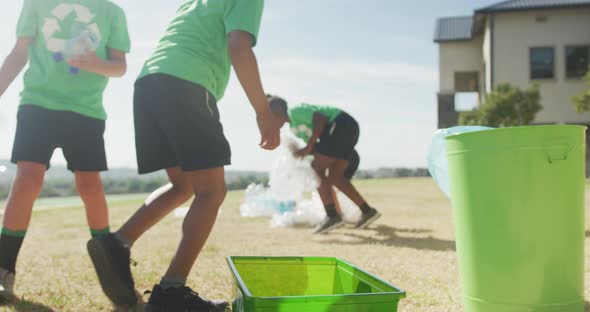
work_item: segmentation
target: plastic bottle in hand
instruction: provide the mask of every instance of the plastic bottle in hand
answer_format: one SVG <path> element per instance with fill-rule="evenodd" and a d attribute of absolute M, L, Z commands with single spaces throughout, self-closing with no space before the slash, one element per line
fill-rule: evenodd
<path fill-rule="evenodd" d="M 54 58 L 56 62 L 61 62 L 65 60 L 69 60 L 77 57 L 82 56 L 88 53 L 93 52 L 97 49 L 99 44 L 97 36 L 88 30 L 84 30 L 77 36 L 73 38 L 66 41 L 65 42 L 61 50 L 61 51 L 54 53 Z M 70 69 L 70 73 L 75 75 L 79 73 L 80 69 L 72 66 Z"/>

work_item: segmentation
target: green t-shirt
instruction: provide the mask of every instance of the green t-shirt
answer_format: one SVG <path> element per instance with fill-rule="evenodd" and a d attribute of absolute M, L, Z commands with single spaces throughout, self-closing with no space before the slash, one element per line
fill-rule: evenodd
<path fill-rule="evenodd" d="M 167 74 L 201 85 L 213 94 L 218 102 L 223 97 L 230 75 L 231 62 L 228 51 L 228 34 L 233 31 L 240 30 L 248 32 L 254 37 L 253 46 L 256 45 L 264 4 L 264 0 L 189 0 L 184 3 L 178 11 L 176 16 L 169 26 L 164 36 L 160 41 L 153 55 L 147 60 L 139 78 L 155 73 Z"/>
<path fill-rule="evenodd" d="M 290 121 L 290 126 L 293 133 L 306 142 L 310 139 L 313 134 L 314 125 L 313 124 L 313 116 L 315 112 L 319 112 L 327 117 L 329 123 L 332 123 L 343 111 L 335 107 L 314 105 L 304 103 L 289 109 L 288 113 Z"/>
<path fill-rule="evenodd" d="M 64 60 L 59 60 L 56 56 L 59 52 L 63 52 L 66 41 L 78 36 L 84 31 L 90 31 L 98 40 L 97 56 L 106 60 L 109 48 L 129 52 L 130 44 L 125 15 L 121 8 L 107 0 L 24 0 L 24 6 L 18 21 L 17 32 L 17 37 L 31 37 L 35 38 L 29 49 L 29 66 L 24 75 L 24 89 L 21 94 L 21 104 L 33 104 L 47 109 L 71 111 L 93 118 L 105 120 L 106 116 L 102 101 L 103 93 L 108 81 L 107 77 L 89 72 L 81 71 L 77 74 L 70 73 L 70 65 Z"/>

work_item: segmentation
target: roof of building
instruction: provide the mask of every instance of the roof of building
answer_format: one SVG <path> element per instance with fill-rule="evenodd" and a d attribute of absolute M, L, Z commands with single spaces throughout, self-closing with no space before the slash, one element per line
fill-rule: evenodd
<path fill-rule="evenodd" d="M 476 13 L 490 13 L 514 11 L 532 10 L 541 9 L 551 9 L 572 8 L 590 6 L 590 0 L 508 0 L 510 1 L 505 1 L 492 5 L 476 10 Z"/>
<path fill-rule="evenodd" d="M 470 40 L 474 37 L 474 33 L 481 32 L 481 27 L 478 27 L 486 14 L 500 13 L 505 12 L 534 10 L 557 9 L 586 7 L 590 7 L 590 0 L 509 0 L 501 2 L 476 10 L 474 16 L 462 16 L 441 18 L 437 20 L 434 41 L 438 43 L 443 42 L 462 41 L 466 41 Z"/>
<path fill-rule="evenodd" d="M 469 40 L 472 38 L 473 16 L 459 16 L 457 17 L 453 17 L 441 18 L 437 20 L 434 38 L 434 42 L 462 41 Z"/>

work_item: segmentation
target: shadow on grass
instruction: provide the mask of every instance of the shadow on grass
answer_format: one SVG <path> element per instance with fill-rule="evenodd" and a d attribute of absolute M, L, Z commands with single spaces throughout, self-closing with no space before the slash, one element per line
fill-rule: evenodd
<path fill-rule="evenodd" d="M 128 308 L 130 307 L 125 308 L 125 307 L 120 308 L 116 308 L 116 307 L 111 310 L 113 312 L 143 312 L 145 309 L 145 303 L 142 301 L 141 301 L 134 307 Z"/>
<path fill-rule="evenodd" d="M 358 231 L 353 233 L 342 233 L 343 235 L 354 238 L 356 240 L 342 240 L 335 237 L 319 242 L 325 244 L 363 245 L 382 245 L 396 247 L 402 247 L 411 248 L 419 250 L 448 251 L 455 251 L 455 242 L 450 240 L 444 240 L 431 237 L 403 236 L 399 236 L 398 233 L 411 234 L 424 234 L 431 233 L 431 230 L 419 229 L 403 229 L 395 228 L 384 225 L 378 225 L 377 227 L 362 231 Z"/>
<path fill-rule="evenodd" d="M 586 230 L 588 231 L 585 231 L 585 235 L 586 237 L 590 237 L 590 230 Z"/>
<path fill-rule="evenodd" d="M 585 300 L 584 311 L 586 312 L 590 312 L 590 302 L 586 301 Z"/>
<path fill-rule="evenodd" d="M 15 302 L 7 305 L 5 306 L 11 308 L 15 311 L 20 312 L 52 312 L 56 311 L 42 304 L 34 302 L 24 299 L 20 299 Z"/>

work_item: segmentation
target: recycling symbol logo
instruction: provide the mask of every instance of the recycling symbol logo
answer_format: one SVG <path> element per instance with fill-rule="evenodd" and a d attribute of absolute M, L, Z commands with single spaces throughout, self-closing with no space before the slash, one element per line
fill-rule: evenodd
<path fill-rule="evenodd" d="M 91 32 L 95 35 L 99 43 L 101 40 L 101 35 L 100 30 L 97 24 L 92 22 L 95 16 L 86 6 L 77 4 L 61 3 L 54 8 L 51 12 L 51 16 L 44 19 L 42 31 L 46 44 L 46 48 L 51 52 L 59 52 L 69 38 L 66 39 L 55 37 L 57 33 L 61 32 L 65 22 L 71 18 L 70 15 L 75 13 L 75 18 L 74 20 L 76 24 Z"/>

